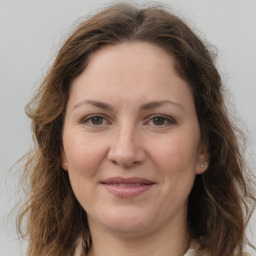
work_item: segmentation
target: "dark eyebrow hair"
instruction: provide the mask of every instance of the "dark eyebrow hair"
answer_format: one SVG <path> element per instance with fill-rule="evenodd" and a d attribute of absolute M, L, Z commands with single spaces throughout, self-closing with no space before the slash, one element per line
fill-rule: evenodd
<path fill-rule="evenodd" d="M 140 107 L 140 110 L 148 110 L 153 109 L 166 104 L 171 104 L 176 106 L 182 109 L 183 109 L 183 105 L 180 104 L 172 101 L 170 100 L 165 100 L 161 101 L 154 101 L 144 104 Z M 84 100 L 75 105 L 72 109 L 75 109 L 81 106 L 81 105 L 88 104 L 92 105 L 99 108 L 107 110 L 113 110 L 112 106 L 106 103 L 98 101 L 90 100 Z"/>
<path fill-rule="evenodd" d="M 145 104 L 140 107 L 140 109 L 145 110 L 153 109 L 166 104 L 171 104 L 176 106 L 182 109 L 184 108 L 183 105 L 180 104 L 172 101 L 170 100 L 165 100 L 161 101 L 153 101 Z"/>
<path fill-rule="evenodd" d="M 75 109 L 81 106 L 81 105 L 88 104 L 95 106 L 99 108 L 108 110 L 112 110 L 111 104 L 110 106 L 109 104 L 98 101 L 90 100 L 84 100 L 75 105 L 72 109 Z"/>

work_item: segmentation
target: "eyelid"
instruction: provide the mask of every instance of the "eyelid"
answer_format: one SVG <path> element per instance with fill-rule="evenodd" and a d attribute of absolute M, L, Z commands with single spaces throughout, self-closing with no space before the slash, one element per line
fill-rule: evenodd
<path fill-rule="evenodd" d="M 169 122 L 168 123 L 168 124 L 163 125 L 159 125 L 159 127 L 160 127 L 171 125 L 177 123 L 177 122 L 174 118 L 167 115 L 161 114 L 153 114 L 155 115 L 151 115 L 147 117 L 147 121 L 143 124 L 147 124 L 155 118 L 158 117 L 165 119 L 165 121 Z M 156 126 L 158 125 L 153 125 Z"/>
<path fill-rule="evenodd" d="M 87 124 L 89 126 L 102 126 L 105 124 L 97 125 L 89 124 L 88 121 L 94 119 L 92 118 L 98 117 L 104 119 L 107 123 L 108 125 L 112 124 L 106 116 L 102 114 L 90 114 L 82 118 L 81 119 L 79 122 L 81 124 Z"/>
<path fill-rule="evenodd" d="M 113 124 L 109 117 L 108 117 L 103 114 L 99 114 L 95 113 L 97 114 L 90 114 L 80 119 L 79 124 L 87 125 L 93 127 L 101 127 L 105 125 L 109 125 Z M 149 122 L 151 122 L 154 118 L 159 117 L 164 119 L 165 120 L 165 124 L 161 125 L 157 125 L 151 124 L 152 126 L 159 127 L 159 128 L 169 126 L 177 123 L 177 122 L 174 118 L 167 115 L 161 114 L 154 114 L 146 117 L 146 121 L 142 123 L 144 124 L 142 125 L 150 125 Z M 98 117 L 103 119 L 104 123 L 102 124 L 97 125 L 91 124 L 87 121 L 89 121 L 96 117 Z"/>

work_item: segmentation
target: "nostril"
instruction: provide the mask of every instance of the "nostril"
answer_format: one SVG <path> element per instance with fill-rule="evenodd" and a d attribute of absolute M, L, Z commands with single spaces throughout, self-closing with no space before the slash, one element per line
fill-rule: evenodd
<path fill-rule="evenodd" d="M 111 160 L 112 164 L 116 166 L 119 166 L 123 168 L 130 168 L 137 164 L 137 162 L 132 162 L 134 161 L 129 162 L 125 161 L 126 162 L 122 161 L 119 161 Z"/>

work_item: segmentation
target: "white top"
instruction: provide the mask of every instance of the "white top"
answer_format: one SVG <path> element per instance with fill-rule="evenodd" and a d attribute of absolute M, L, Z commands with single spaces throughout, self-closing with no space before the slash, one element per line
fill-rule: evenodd
<path fill-rule="evenodd" d="M 194 249 L 189 249 L 185 254 L 184 256 L 196 256 L 196 250 Z"/>
<path fill-rule="evenodd" d="M 185 254 L 184 256 L 196 256 L 197 254 L 196 255 L 196 250 L 194 249 L 189 249 Z M 245 253 L 244 252 L 243 256 L 251 256 L 249 254 Z M 205 253 L 204 256 L 207 256 Z"/>
<path fill-rule="evenodd" d="M 183 255 L 186 256 L 197 256 L 196 249 L 192 248 L 191 248 Z M 81 246 L 79 246 L 76 248 L 75 255 L 73 256 L 80 256 L 81 254 Z M 250 256 L 249 254 L 245 253 L 242 255 L 246 256 Z M 209 254 L 205 254 L 202 256 L 206 256 Z"/>

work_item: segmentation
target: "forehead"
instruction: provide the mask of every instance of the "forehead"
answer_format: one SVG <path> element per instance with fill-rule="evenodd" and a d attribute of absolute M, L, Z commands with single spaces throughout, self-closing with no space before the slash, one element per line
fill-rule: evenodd
<path fill-rule="evenodd" d="M 108 67 L 115 70 L 119 72 L 123 70 L 122 66 L 125 65 L 126 69 L 127 68 L 133 69 L 134 75 L 142 70 L 147 71 L 158 68 L 158 72 L 165 67 L 172 68 L 174 69 L 175 65 L 175 61 L 171 54 L 164 49 L 159 46 L 152 43 L 141 41 L 136 41 L 132 42 L 125 42 L 115 45 L 106 46 L 92 54 L 89 59 L 89 62 L 86 68 L 85 72 L 90 70 L 97 66 L 97 68 L 101 68 L 100 72 L 107 71 Z M 140 70 L 136 69 L 140 66 Z"/>
<path fill-rule="evenodd" d="M 79 99 L 82 97 L 92 97 L 98 100 L 102 100 L 107 97 L 112 101 L 117 97 L 124 100 L 130 99 L 141 100 L 166 100 L 162 97 L 169 98 L 167 97 L 179 98 L 183 94 L 187 97 L 191 97 L 189 86 L 177 73 L 175 69 L 175 61 L 173 57 L 160 47 L 150 43 L 149 42 L 127 42 L 112 46 L 107 46 L 94 53 L 90 58 L 87 66 L 83 72 L 73 81 L 71 91 L 71 98 Z"/>

